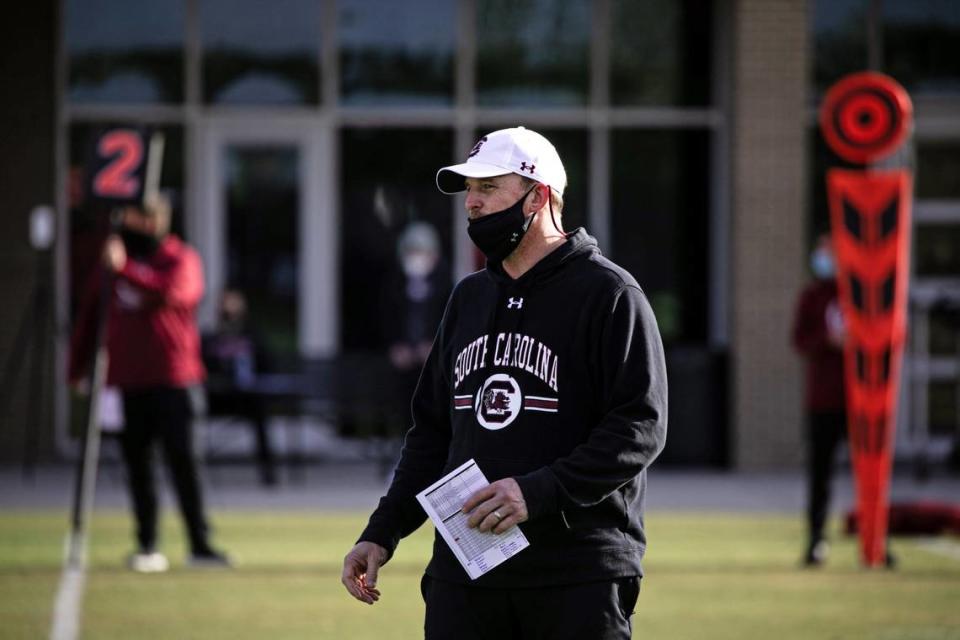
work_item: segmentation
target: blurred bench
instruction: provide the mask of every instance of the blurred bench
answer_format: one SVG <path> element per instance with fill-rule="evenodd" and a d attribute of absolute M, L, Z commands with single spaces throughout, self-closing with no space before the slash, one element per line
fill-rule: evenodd
<path fill-rule="evenodd" d="M 397 383 L 395 374 L 385 357 L 375 353 L 353 352 L 326 358 L 304 358 L 293 364 L 293 371 L 259 374 L 242 387 L 212 378 L 207 385 L 208 395 L 244 397 L 255 403 L 262 403 L 267 433 L 279 427 L 286 427 L 287 454 L 282 461 L 289 469 L 291 477 L 301 477 L 308 457 L 306 432 L 311 424 L 320 421 L 333 426 L 339 437 L 360 439 L 368 444 L 368 456 L 385 466 L 392 466 L 397 450 L 396 442 L 407 427 L 409 399 Z M 221 404 L 206 416 L 230 424 L 251 426 L 250 411 L 235 411 Z M 216 442 L 206 441 L 206 461 L 215 462 L 222 457 Z M 270 420 L 275 417 L 285 417 L 289 420 Z"/>

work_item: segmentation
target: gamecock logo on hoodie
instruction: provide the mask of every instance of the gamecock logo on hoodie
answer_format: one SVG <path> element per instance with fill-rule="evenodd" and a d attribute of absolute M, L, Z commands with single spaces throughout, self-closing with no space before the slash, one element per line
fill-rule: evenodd
<path fill-rule="evenodd" d="M 474 397 L 467 395 L 454 396 L 454 408 L 459 411 L 472 409 L 480 425 L 489 430 L 498 430 L 509 426 L 524 409 L 552 413 L 557 413 L 558 399 L 528 395 L 525 399 L 517 381 L 508 374 L 499 373 L 489 376 Z"/>
<path fill-rule="evenodd" d="M 474 408 L 479 423 L 486 428 L 492 430 L 502 429 L 512 423 L 522 408 L 522 395 L 518 384 L 512 377 L 506 374 L 496 374 L 489 377 L 478 392 Z"/>

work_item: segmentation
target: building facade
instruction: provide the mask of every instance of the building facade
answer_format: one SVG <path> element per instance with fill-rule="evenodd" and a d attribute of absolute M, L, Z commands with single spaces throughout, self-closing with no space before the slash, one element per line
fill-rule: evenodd
<path fill-rule="evenodd" d="M 39 284 L 56 317 L 38 386 L 19 373 L 1 437 L 7 451 L 68 452 L 70 415 L 78 410 L 64 384 L 64 348 L 79 283 L 94 257 L 102 222 L 85 206 L 84 169 L 92 133 L 107 125 L 149 126 L 165 137 L 161 186 L 175 198 L 175 230 L 201 250 L 209 290 L 200 319 L 212 324 L 216 296 L 226 285 L 246 291 L 252 313 L 277 352 L 289 359 L 382 350 L 379 284 L 396 264 L 396 240 L 410 221 L 427 221 L 437 229 L 451 273 L 459 278 L 479 265 L 466 234 L 462 203 L 435 192 L 435 168 L 460 160 L 482 132 L 522 123 L 554 140 L 570 175 L 563 221 L 567 229 L 585 225 L 607 255 L 634 273 L 652 302 L 666 344 L 671 388 L 671 437 L 664 461 L 755 469 L 798 464 L 801 458 L 800 364 L 787 345 L 794 298 L 803 281 L 810 236 L 825 219 L 819 184 L 827 157 L 817 138 L 814 111 L 824 88 L 846 72 L 872 66 L 901 78 L 917 102 L 916 154 L 918 169 L 917 264 L 933 310 L 960 270 L 960 215 L 950 169 L 960 165 L 960 74 L 948 48 L 960 33 L 958 10 L 950 2 L 767 0 L 408 0 L 400 3 L 359 0 L 163 0 L 62 0 L 31 7 L 4 46 L 4 83 L 25 99 L 3 104 L 4 197 L 10 232 L 0 243 L 5 264 L 2 290 L 13 303 L 1 312 L 0 358 L 16 352 L 16 325 Z M 949 422 L 958 389 L 947 353 L 953 333 L 948 312 L 929 315 L 922 408 L 926 434 Z M 29 212 L 38 203 L 55 207 L 59 240 L 52 251 L 32 250 L 26 240 Z M 53 409 L 45 416 L 30 418 L 34 406 Z"/>

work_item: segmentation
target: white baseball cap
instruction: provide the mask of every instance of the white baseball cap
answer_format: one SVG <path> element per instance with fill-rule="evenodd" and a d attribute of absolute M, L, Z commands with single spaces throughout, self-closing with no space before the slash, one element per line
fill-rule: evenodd
<path fill-rule="evenodd" d="M 441 192 L 449 194 L 465 191 L 464 178 L 484 178 L 514 173 L 547 185 L 562 195 L 567 183 L 565 170 L 554 146 L 541 134 L 523 127 L 515 127 L 492 132 L 482 137 L 469 152 L 466 162 L 441 168 L 436 175 L 436 184 Z"/>

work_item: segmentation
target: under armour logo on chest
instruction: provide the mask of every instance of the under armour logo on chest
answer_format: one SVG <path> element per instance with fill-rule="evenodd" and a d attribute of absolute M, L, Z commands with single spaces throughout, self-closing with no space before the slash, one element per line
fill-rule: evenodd
<path fill-rule="evenodd" d="M 522 297 L 518 298 L 510 297 L 508 301 L 507 309 L 522 309 L 524 299 Z"/>
<path fill-rule="evenodd" d="M 523 171 L 528 171 L 531 175 L 534 173 L 535 169 L 535 165 L 533 164 L 527 165 L 527 163 L 525 162 L 521 162 L 520 169 Z"/>

